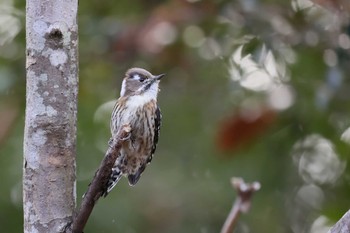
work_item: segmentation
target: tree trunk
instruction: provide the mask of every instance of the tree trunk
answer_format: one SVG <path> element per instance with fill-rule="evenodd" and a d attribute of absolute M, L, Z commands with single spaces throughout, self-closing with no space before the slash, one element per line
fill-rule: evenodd
<path fill-rule="evenodd" d="M 76 23 L 78 0 L 26 0 L 26 72 L 27 79 L 26 110 L 24 140 L 23 196 L 24 220 L 24 232 L 68 232 L 67 228 L 72 221 L 76 198 L 75 168 L 77 99 L 78 85 L 78 32 Z"/>

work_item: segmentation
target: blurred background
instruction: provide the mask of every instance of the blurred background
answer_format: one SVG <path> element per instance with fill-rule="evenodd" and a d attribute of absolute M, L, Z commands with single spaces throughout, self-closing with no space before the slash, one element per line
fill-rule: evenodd
<path fill-rule="evenodd" d="M 115 99 L 119 96 L 121 81 L 126 70 L 131 67 L 143 67 L 155 74 L 166 73 L 166 78 L 162 79 L 159 100 L 163 115 L 162 130 L 155 158 L 135 187 L 130 187 L 124 178 L 108 197 L 99 201 L 84 232 L 165 232 L 169 233 L 188 232 L 219 232 L 236 196 L 229 179 L 234 176 L 242 177 L 248 182 L 259 181 L 263 188 L 254 195 L 251 211 L 240 218 L 236 232 L 281 233 L 325 233 L 350 207 L 350 171 L 348 167 L 350 135 L 350 79 L 350 29 L 349 20 L 350 4 L 348 0 L 236 0 L 218 0 L 118 1 L 94 0 L 79 2 L 80 73 L 77 148 L 77 193 L 79 203 L 105 152 L 110 135 L 109 118 Z M 17 0 L 0 0 L 0 174 L 1 178 L 0 207 L 0 223 L 2 232 L 22 232 L 22 150 L 25 103 L 25 2 Z"/>

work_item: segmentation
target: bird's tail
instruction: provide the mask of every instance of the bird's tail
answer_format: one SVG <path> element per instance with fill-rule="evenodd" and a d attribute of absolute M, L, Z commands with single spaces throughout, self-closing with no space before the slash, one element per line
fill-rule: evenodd
<path fill-rule="evenodd" d="M 122 176 L 123 175 L 119 168 L 117 167 L 113 168 L 112 169 L 112 173 L 110 179 L 109 179 L 105 190 L 102 194 L 103 197 L 106 197 L 108 194 L 114 187 L 118 182 Z"/>

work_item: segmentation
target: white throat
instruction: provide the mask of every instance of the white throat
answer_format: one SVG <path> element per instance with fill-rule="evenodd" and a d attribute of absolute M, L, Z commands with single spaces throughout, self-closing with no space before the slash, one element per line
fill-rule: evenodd
<path fill-rule="evenodd" d="M 139 95 L 136 95 L 130 96 L 127 102 L 127 104 L 131 107 L 136 108 L 144 105 L 153 100 L 157 100 L 158 91 L 159 85 L 159 81 L 157 81 L 152 84 L 152 85 L 148 90 L 143 93 Z M 122 94 L 125 94 L 125 86 L 123 81 L 123 83 L 121 93 L 121 96 L 123 96 Z"/>
<path fill-rule="evenodd" d="M 155 81 L 149 88 L 149 89 L 142 94 L 140 95 L 143 96 L 144 96 L 144 97 L 156 100 L 157 98 L 158 93 L 159 89 L 159 81 Z M 141 92 L 143 88 L 144 87 L 140 87 L 137 91 L 137 92 Z"/>

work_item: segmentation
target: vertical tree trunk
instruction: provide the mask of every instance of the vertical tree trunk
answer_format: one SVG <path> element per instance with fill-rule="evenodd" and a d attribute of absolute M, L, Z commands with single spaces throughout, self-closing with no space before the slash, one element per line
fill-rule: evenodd
<path fill-rule="evenodd" d="M 78 36 L 76 23 L 78 0 L 27 0 L 26 13 L 26 65 L 27 79 L 26 110 L 24 140 L 23 196 L 24 216 L 24 232 L 53 232 L 67 232 L 66 228 L 72 221 L 76 198 L 75 181 L 76 126 L 78 78 L 78 61 L 77 57 L 78 47 Z"/>

